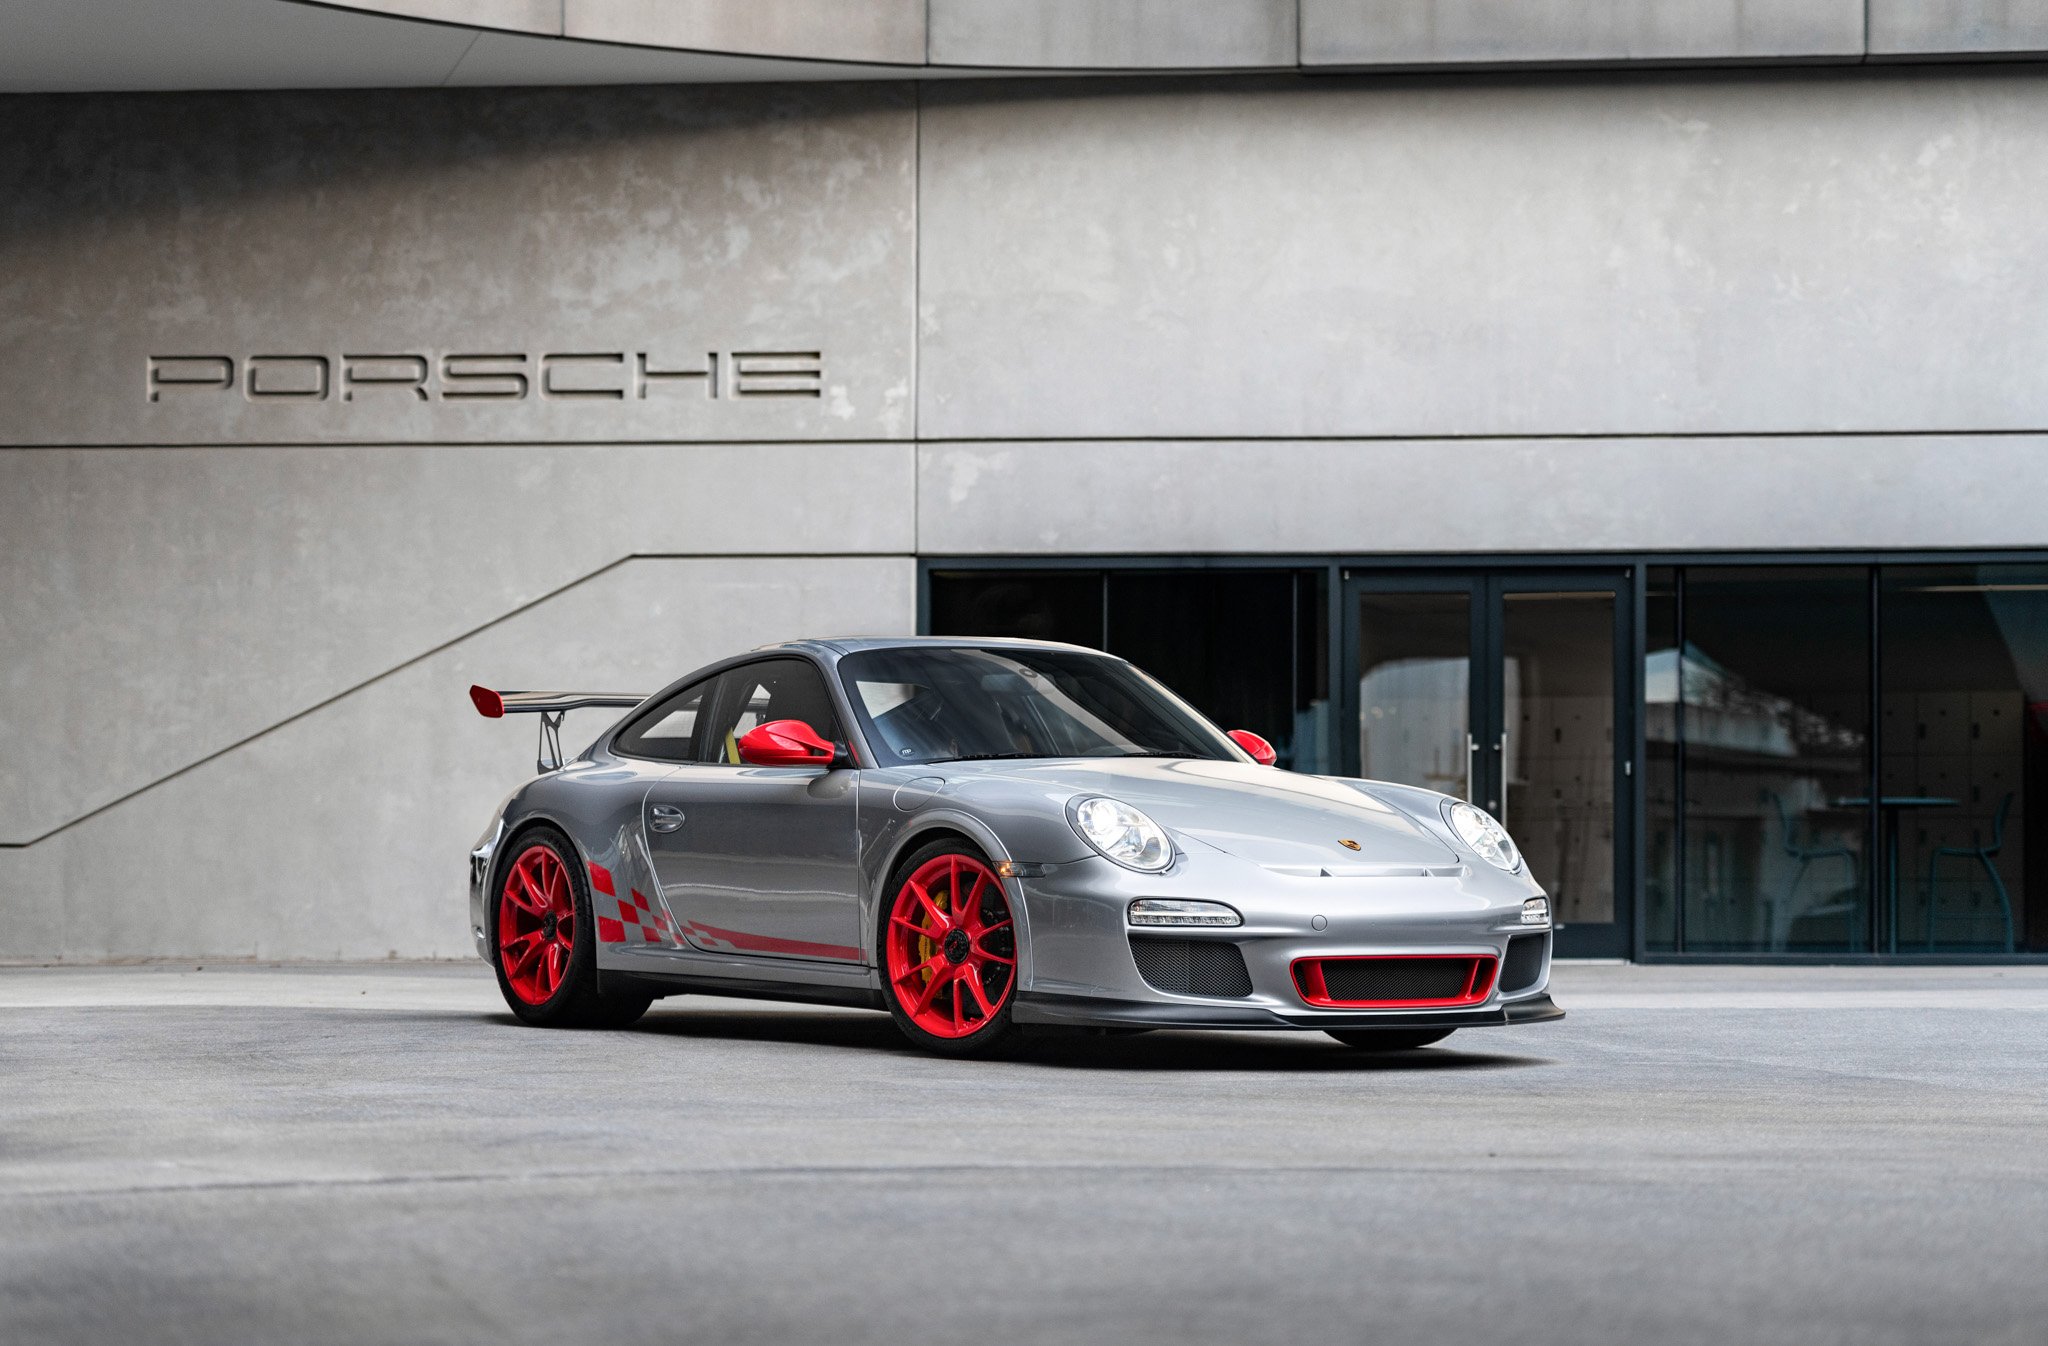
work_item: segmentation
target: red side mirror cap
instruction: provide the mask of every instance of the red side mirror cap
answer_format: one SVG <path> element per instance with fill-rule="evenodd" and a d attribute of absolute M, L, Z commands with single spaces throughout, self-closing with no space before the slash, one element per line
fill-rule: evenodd
<path fill-rule="evenodd" d="M 798 720 L 779 720 L 760 725 L 739 738 L 736 745 L 742 763 L 759 766 L 829 766 L 834 758 L 834 745 L 821 737 L 807 724 Z"/>
<path fill-rule="evenodd" d="M 1246 730 L 1237 729 L 1228 731 L 1228 737 L 1253 758 L 1256 763 L 1262 766 L 1273 766 L 1277 760 L 1277 753 L 1267 740 L 1256 734 Z"/>

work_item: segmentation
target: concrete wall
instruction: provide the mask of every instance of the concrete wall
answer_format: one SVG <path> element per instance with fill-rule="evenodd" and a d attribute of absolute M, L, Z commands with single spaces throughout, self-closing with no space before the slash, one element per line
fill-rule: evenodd
<path fill-rule="evenodd" d="M 1299 51 L 1296 0 L 1027 0 L 930 0 L 928 7 L 928 58 L 932 64 L 992 68 L 1081 69 L 1250 69 L 1294 66 Z"/>
<path fill-rule="evenodd" d="M 1617 63 L 1635 61 L 1728 63 L 1849 58 L 1864 51 L 1864 0 L 1561 0 L 1299 0 L 1303 66 L 1366 66 Z"/>
<path fill-rule="evenodd" d="M 1008 83 L 918 94 L 901 86 L 21 100 L 1 141 L 0 345 L 0 957 L 463 954 L 462 851 L 531 762 L 531 734 L 469 713 L 465 685 L 652 687 L 716 654 L 793 634 L 910 629 L 917 555 L 2048 546 L 2048 425 L 2034 247 L 2048 84 L 2008 66 L 1914 71 L 1245 82 Z M 703 369 L 717 353 L 721 378 L 633 384 L 638 366 Z"/>
<path fill-rule="evenodd" d="M 1423 436 L 2037 429 L 2048 424 L 2048 330 L 2037 320 L 2048 294 L 2035 243 L 2041 182 L 2048 181 L 2048 84 L 2020 72 L 1629 79 L 1600 84 L 1532 78 L 1210 89 L 1128 84 L 1067 99 L 1042 86 L 999 99 L 982 90 L 928 91 L 922 140 L 920 430 L 926 437 Z"/>
<path fill-rule="evenodd" d="M 986 72 L 1008 69 L 1116 71 L 1591 66 L 1649 63 L 1691 66 L 1941 59 L 2048 53 L 2048 0 L 315 0 L 323 7 L 475 27 L 487 45 L 511 53 L 497 35 L 511 33 L 595 42 L 754 57 L 847 63 L 847 77 L 890 76 L 892 68 L 921 67 Z M 91 7 L 95 27 L 149 25 L 151 18 L 121 8 L 142 0 L 61 0 L 72 12 Z M 248 0 L 178 0 L 186 22 Z M 706 68 L 679 78 L 755 78 L 738 65 Z M 370 46 L 379 39 L 330 28 L 328 41 Z M 527 83 L 551 83 L 544 64 Z M 558 73 L 579 59 L 562 49 Z M 256 0 L 274 10 L 291 0 Z"/>

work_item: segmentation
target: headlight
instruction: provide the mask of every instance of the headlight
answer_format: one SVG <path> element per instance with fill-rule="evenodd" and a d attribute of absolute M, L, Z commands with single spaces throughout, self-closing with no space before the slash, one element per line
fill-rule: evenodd
<path fill-rule="evenodd" d="M 1443 810 L 1447 823 L 1464 844 L 1492 865 L 1511 872 L 1521 868 L 1521 858 L 1515 845 L 1503 827 L 1484 811 L 1466 802 L 1453 800 L 1445 803 Z"/>
<path fill-rule="evenodd" d="M 1535 897 L 1524 900 L 1521 912 L 1521 924 L 1531 926 L 1547 926 L 1550 922 L 1549 904 L 1546 897 Z"/>
<path fill-rule="evenodd" d="M 1141 812 L 1117 800 L 1096 796 L 1077 798 L 1068 804 L 1068 817 L 1077 834 L 1100 854 L 1118 864 L 1144 872 L 1158 872 L 1168 867 L 1173 859 L 1173 848 L 1163 829 Z"/>

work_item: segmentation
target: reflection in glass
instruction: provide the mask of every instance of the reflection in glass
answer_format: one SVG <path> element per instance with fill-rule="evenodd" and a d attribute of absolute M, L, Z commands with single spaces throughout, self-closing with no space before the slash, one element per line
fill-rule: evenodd
<path fill-rule="evenodd" d="M 1472 766 L 1470 728 L 1471 608 L 1467 592 L 1365 593 L 1359 598 L 1359 756 L 1361 776 L 1422 787 L 1468 799 Z"/>
<path fill-rule="evenodd" d="M 2048 880 L 2029 856 L 2041 854 L 2048 793 L 2048 566 L 1885 567 L 1881 579 L 1882 785 L 1887 853 L 1894 862 L 1886 890 L 1898 916 L 1885 948 L 1900 952 L 2006 952 L 2041 947 L 2048 918 Z"/>
<path fill-rule="evenodd" d="M 1615 919 L 1614 596 L 1609 592 L 1507 592 L 1502 599 L 1502 622 L 1505 800 L 1499 816 L 1521 847 L 1533 873 L 1549 892 L 1556 917 L 1565 924 L 1611 922 Z"/>
<path fill-rule="evenodd" d="M 1321 572 L 1302 573 L 1282 570 L 1223 569 L 1155 572 L 1110 572 L 1107 578 L 1107 649 L 1149 670 L 1222 727 L 1251 729 L 1274 745 L 1281 767 L 1306 772 L 1325 770 L 1322 748 L 1327 700 L 1327 645 L 1318 639 L 1327 619 Z"/>
<path fill-rule="evenodd" d="M 1676 924 L 1678 881 L 1678 779 L 1679 711 L 1676 682 L 1678 635 L 1677 571 L 1666 566 L 1648 570 L 1644 604 L 1646 665 L 1644 672 L 1645 813 L 1644 824 L 1645 872 L 1644 916 L 1646 948 L 1654 952 L 1675 952 L 1678 948 Z"/>
<path fill-rule="evenodd" d="M 954 573 L 934 572 L 929 579 L 929 633 L 947 636 L 998 636 L 1061 641 L 1098 649 L 1104 644 L 1104 578 L 1100 571 L 1029 571 L 1021 572 L 967 571 Z"/>
<path fill-rule="evenodd" d="M 1691 568 L 1682 575 L 1680 644 L 1652 654 L 1645 670 L 1648 729 L 1678 734 L 1684 800 L 1683 903 L 1678 922 L 1683 949 L 1694 952 L 1842 952 L 1868 947 L 1868 906 L 1864 852 L 1869 823 L 1870 645 L 1868 571 L 1860 567 Z"/>

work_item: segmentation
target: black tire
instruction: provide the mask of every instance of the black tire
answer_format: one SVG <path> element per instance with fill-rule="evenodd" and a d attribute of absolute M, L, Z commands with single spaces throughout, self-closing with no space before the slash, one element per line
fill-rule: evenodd
<path fill-rule="evenodd" d="M 1016 1000 L 1017 961 L 1012 963 L 996 1012 L 986 1017 L 980 1026 L 964 1036 L 949 1037 L 930 1032 L 919 1025 L 901 999 L 902 990 L 892 981 L 890 958 L 891 917 L 910 877 L 932 861 L 955 855 L 984 868 L 993 868 L 980 850 L 961 838 L 938 839 L 914 851 L 895 868 L 878 904 L 878 928 L 876 949 L 884 1002 L 900 1030 L 916 1045 L 935 1054 L 956 1058 L 985 1056 L 1013 1048 L 1021 1035 L 1011 1016 Z M 1012 908 L 1007 914 L 1011 917 L 1009 952 L 1014 961 L 1021 955 Z M 1007 890 L 1001 896 L 1006 909 L 1010 905 Z"/>
<path fill-rule="evenodd" d="M 1328 1035 L 1348 1047 L 1366 1052 L 1391 1052 L 1415 1049 L 1432 1045 L 1449 1037 L 1456 1029 L 1383 1029 L 1325 1030 Z"/>
<path fill-rule="evenodd" d="M 638 1021 L 653 1000 L 641 995 L 599 995 L 596 959 L 597 937 L 585 867 L 574 845 L 555 827 L 540 825 L 521 831 L 503 846 L 493 866 L 493 881 L 485 904 L 492 963 L 502 995 L 515 1016 L 527 1024 L 549 1028 L 619 1029 Z M 499 931 L 501 897 L 514 860 L 536 846 L 547 847 L 561 863 L 575 907 L 572 948 L 560 982 L 548 999 L 536 1005 L 516 994 L 508 977 Z"/>

